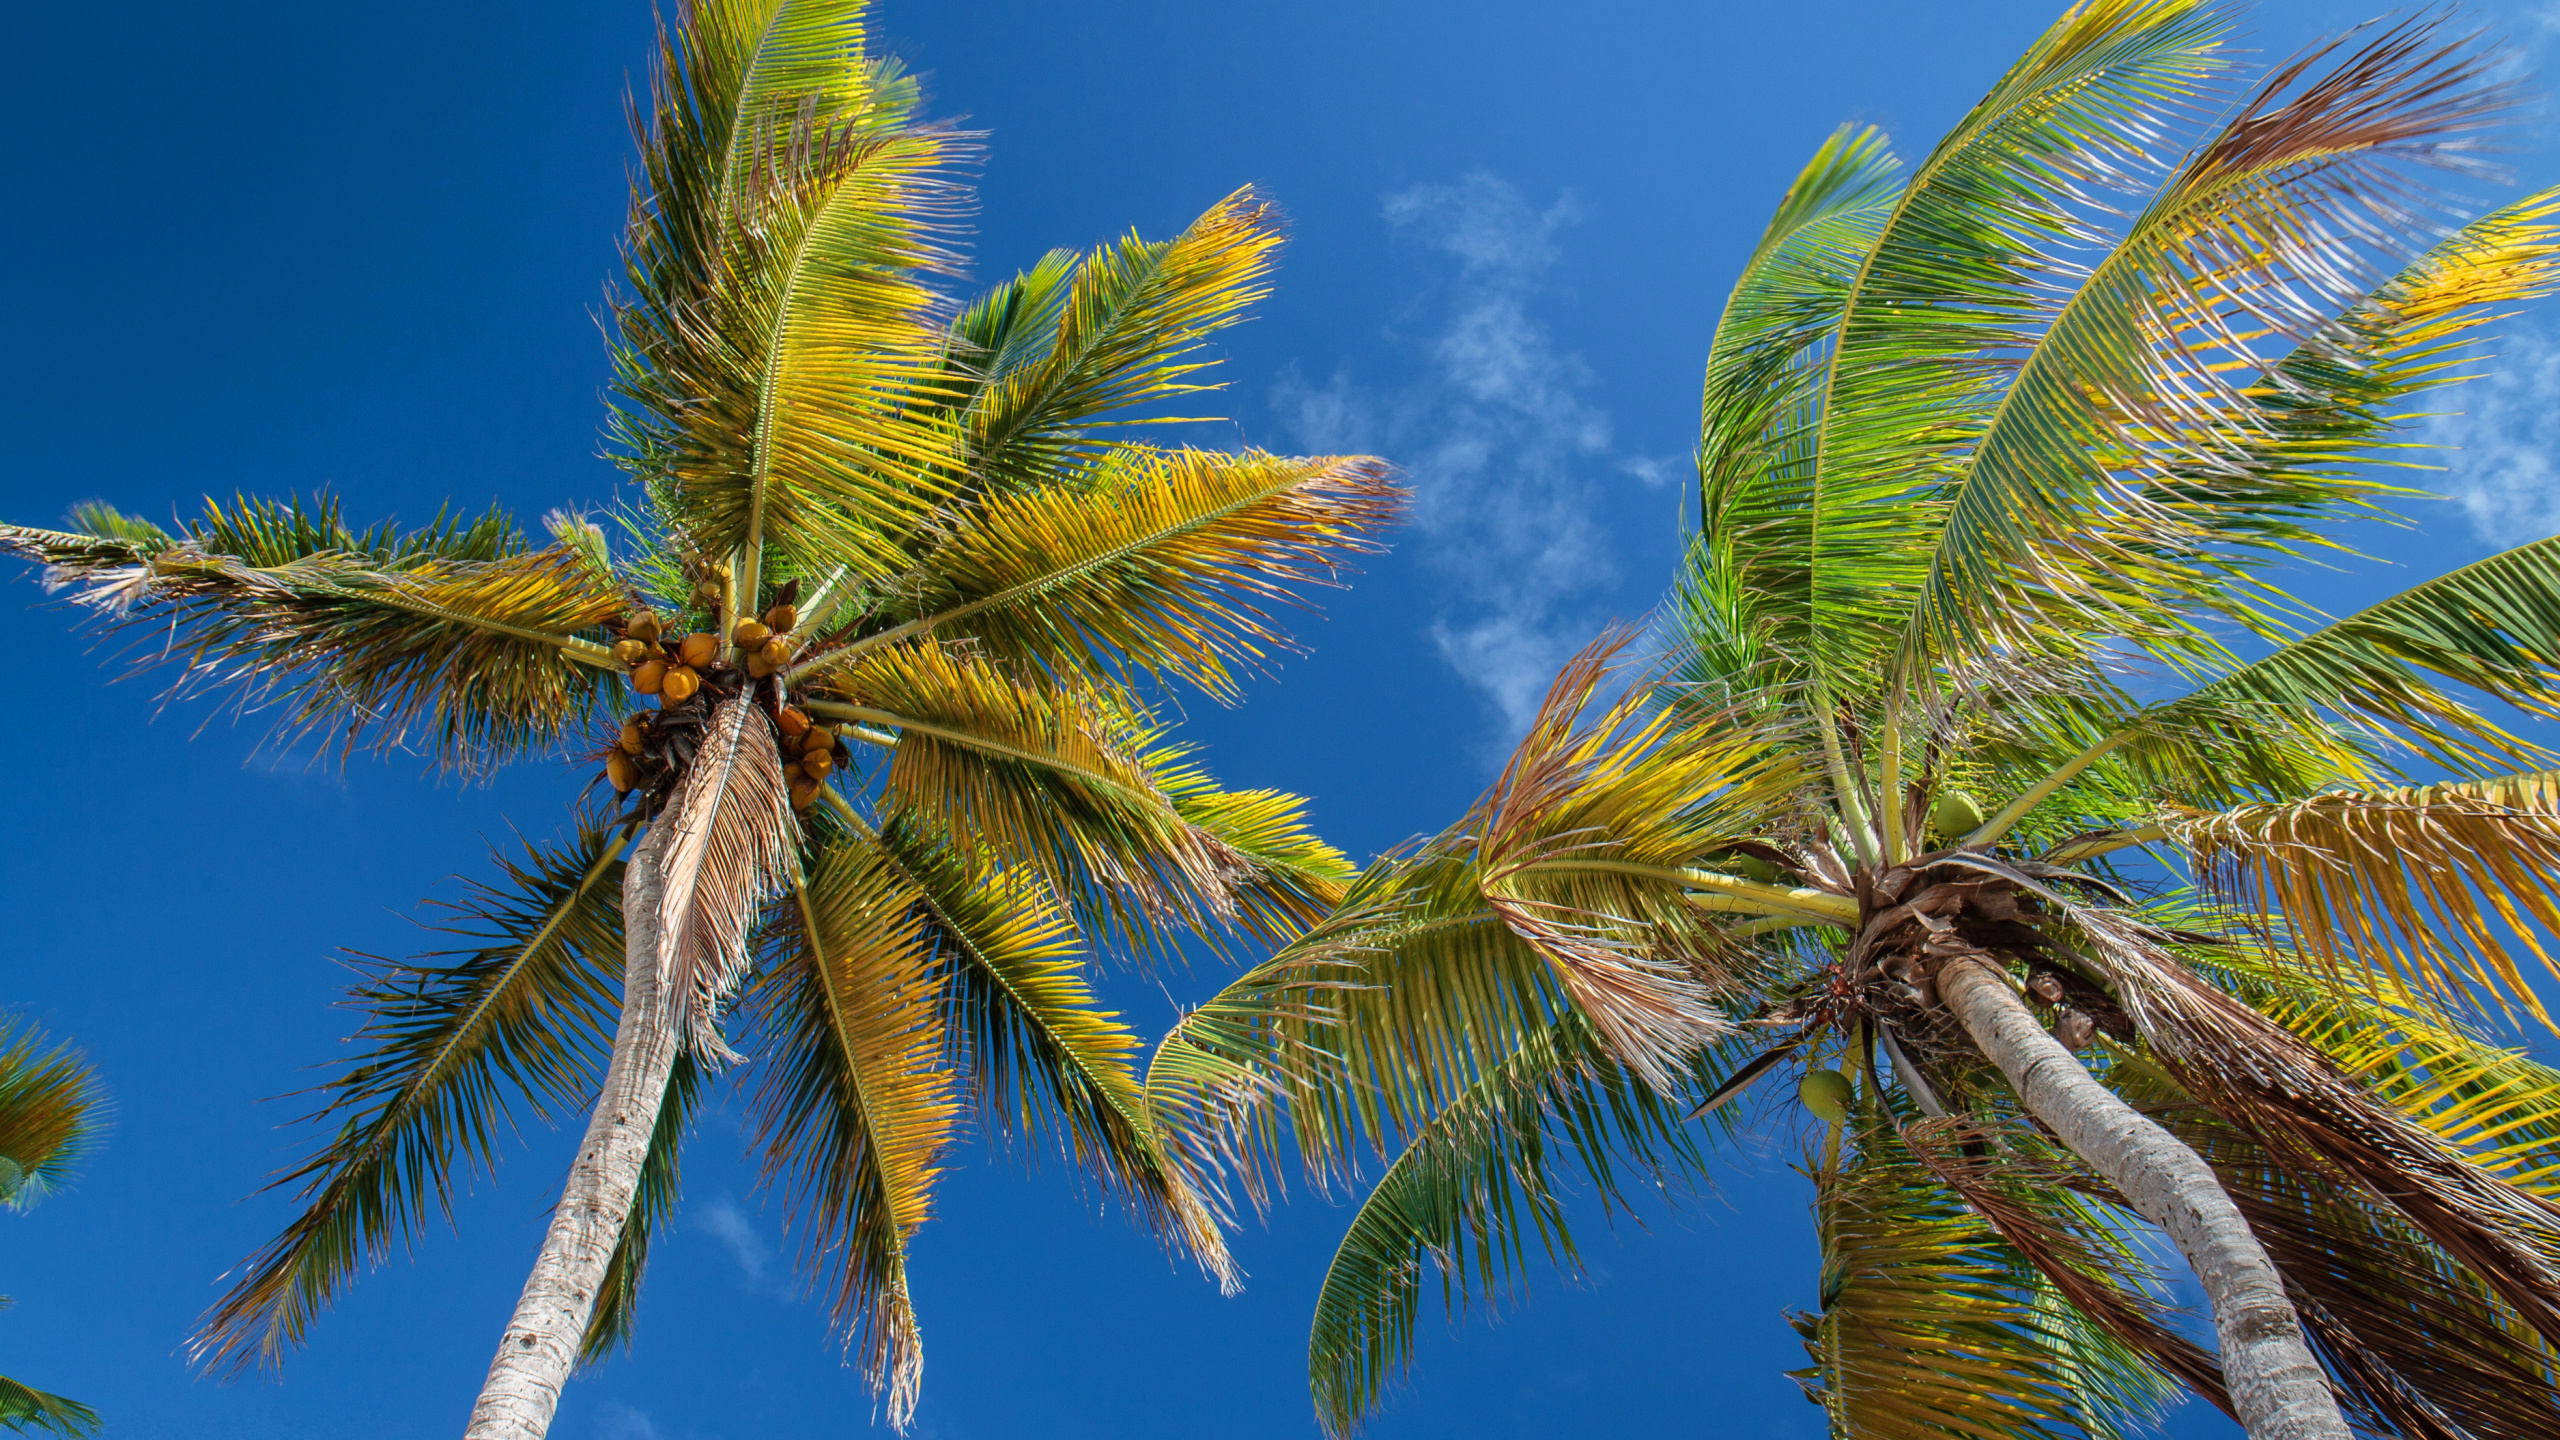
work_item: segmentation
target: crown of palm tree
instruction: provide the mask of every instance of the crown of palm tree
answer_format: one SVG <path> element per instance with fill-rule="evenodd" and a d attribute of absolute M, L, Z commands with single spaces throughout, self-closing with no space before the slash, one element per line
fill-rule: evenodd
<path fill-rule="evenodd" d="M 2269 1434 L 2395 1436 L 2560 1434 L 2560 1075 L 2492 1042 L 2491 1023 L 2544 1014 L 2526 974 L 2560 917 L 2560 771 L 2481 703 L 2560 714 L 2560 542 L 2537 541 L 2330 621 L 2284 594 L 2271 572 L 2400 494 L 2372 472 L 2405 456 L 2413 396 L 2464 375 L 2476 326 L 2553 284 L 2560 190 L 2455 225 L 2418 173 L 2472 168 L 2470 137 L 2509 104 L 2480 48 L 2418 21 L 2319 48 L 2216 106 L 2228 16 L 2192 0 L 2091 0 L 2066 14 L 1919 165 L 1904 169 L 1873 130 L 1835 135 L 1792 186 L 1727 304 L 1708 362 L 1699 462 L 1703 524 L 1665 624 L 1667 660 L 1619 699 L 1602 699 L 1616 637 L 1570 667 L 1495 788 L 1458 825 L 1364 873 L 1339 911 L 1182 1022 L 1158 1051 L 1147 1084 L 1187 1169 L 1259 1199 L 1286 1151 L 1330 1175 L 1365 1147 L 1396 1157 L 1356 1214 L 1319 1296 L 1309 1358 L 1320 1419 L 1351 1430 L 1408 1358 L 1427 1255 L 1454 1297 L 1496 1287 L 1537 1249 L 1572 1258 L 1558 1187 L 1578 1169 L 1603 1197 L 1703 1162 L 1697 1118 L 1728 1124 L 1754 1080 L 1799 1065 L 1823 1258 L 1817 1310 L 1792 1317 L 1814 1362 L 1796 1375 L 1840 1437 L 2118 1436 L 2188 1387 Z M 2215 1300 L 2221 1354 L 2184 1339 L 2163 1311 L 2141 1221 L 2163 1225 Z M 2127 862 L 2158 849 L 2193 877 Z"/>
<path fill-rule="evenodd" d="M 239 500 L 169 529 L 89 506 L 69 531 L 0 528 L 0 544 L 46 565 L 49 582 L 179 659 L 184 683 L 283 708 L 288 732 L 422 749 L 468 769 L 562 748 L 595 757 L 628 803 L 585 812 L 573 838 L 510 857 L 449 918 L 461 949 L 377 968 L 355 993 L 372 1017 L 319 1112 L 329 1138 L 287 1176 L 307 1206 L 204 1321 L 200 1356 L 274 1363 L 364 1262 L 449 1208 L 457 1179 L 495 1165 L 510 1116 L 587 1106 L 608 1044 L 639 1009 L 676 1007 L 689 1045 L 656 1061 L 666 1090 L 580 1346 L 593 1359 L 625 1335 L 651 1233 L 676 1201 L 678 1145 L 709 1070 L 730 1057 L 721 1012 L 744 989 L 766 1166 L 806 1241 L 802 1259 L 903 1424 L 921 1363 L 903 1264 L 945 1150 L 968 1119 L 1033 1141 L 1054 1135 L 1168 1241 L 1231 1281 L 1216 1226 L 1167 1161 L 1130 1064 L 1138 1037 L 1097 1003 L 1084 968 L 1096 946 L 1158 951 L 1197 926 L 1282 938 L 1327 908 L 1350 868 L 1304 829 L 1293 796 L 1220 789 L 1153 715 L 1145 692 L 1170 680 L 1222 696 L 1284 639 L 1269 610 L 1334 577 L 1399 502 L 1381 462 L 1172 448 L 1112 428 L 1207 385 L 1201 343 L 1261 297 L 1278 242 L 1272 211 L 1248 190 L 1225 198 L 1176 238 L 1054 253 L 966 306 L 944 300 L 972 137 L 922 118 L 915 81 L 863 48 L 862 5 L 844 0 L 698 0 L 662 35 L 625 246 L 610 436 L 639 497 L 605 524 L 557 514 L 542 545 L 505 517 L 356 530 L 333 502 Z M 647 858 L 644 925 L 624 881 Z"/>

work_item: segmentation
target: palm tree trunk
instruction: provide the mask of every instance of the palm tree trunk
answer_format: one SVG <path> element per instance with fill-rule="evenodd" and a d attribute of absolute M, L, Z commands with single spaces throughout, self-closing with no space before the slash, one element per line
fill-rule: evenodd
<path fill-rule="evenodd" d="M 541 1440 L 554 1416 L 562 1388 L 576 1364 L 582 1339 L 633 1200 L 678 1049 L 677 1017 L 661 972 L 662 851 L 669 826 L 657 825 L 643 839 L 626 867 L 622 893 L 627 967 L 620 1018 L 602 1092 L 540 1251 L 472 1414 L 465 1440 Z"/>
<path fill-rule="evenodd" d="M 2162 1226 L 2196 1272 L 2212 1304 L 2229 1393 L 2251 1440 L 2350 1440 L 2351 1434 L 2275 1267 L 2203 1158 L 2100 1084 L 2074 1056 L 2047 1033 L 2001 975 L 1979 959 L 1957 958 L 1937 977 L 1941 995 L 1978 1046 L 2004 1072 L 2028 1109 L 2131 1202 L 2137 1213 Z"/>

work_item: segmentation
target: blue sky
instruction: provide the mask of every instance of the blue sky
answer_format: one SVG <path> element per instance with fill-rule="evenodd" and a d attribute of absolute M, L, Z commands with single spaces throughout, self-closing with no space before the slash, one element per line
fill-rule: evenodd
<path fill-rule="evenodd" d="M 2054 0 L 1812 0 L 1783 4 L 926 5 L 887 0 L 877 33 L 927 77 L 939 110 L 992 131 L 974 247 L 980 279 L 1129 228 L 1164 235 L 1240 183 L 1261 184 L 1290 211 L 1295 238 L 1261 319 L 1229 337 L 1224 435 L 1280 449 L 1375 448 L 1409 468 L 1417 517 L 1240 708 L 1188 707 L 1224 778 L 1305 792 L 1327 837 L 1361 856 L 1445 823 L 1473 796 L 1556 659 L 1610 619 L 1640 617 L 1670 573 L 1707 335 L 1740 258 L 1800 160 L 1842 119 L 1875 120 L 1921 151 L 2059 9 Z M 0 313 L 0 514 L 44 524 L 91 496 L 158 517 L 210 493 L 335 490 L 360 518 L 606 499 L 616 476 L 595 454 L 605 367 L 594 321 L 625 199 L 622 85 L 645 60 L 650 18 L 638 0 L 462 4 L 19 7 L 0 116 L 7 306 Z M 116 1128 L 76 1189 L 0 1226 L 0 1370 L 95 1402 L 121 1437 L 445 1436 L 458 1430 L 566 1162 L 568 1135 L 539 1127 L 442 1229 L 361 1282 L 276 1382 L 190 1379 L 178 1352 L 214 1281 L 287 1218 L 261 1179 L 307 1144 L 289 1099 L 350 1029 L 335 952 L 424 949 L 415 918 L 514 827 L 547 835 L 584 775 L 539 762 L 468 788 L 398 758 L 320 769 L 258 751 L 261 727 L 124 682 L 15 576 L 0 635 L 13 669 L 0 746 L 27 761 L 0 833 L 0 1005 L 85 1044 L 117 1100 Z M 1311 1435 L 1300 1347 L 1316 1281 L 1347 1210 L 1304 1193 L 1238 1242 L 1251 1287 L 1235 1300 L 1177 1268 L 1064 1170 L 972 1146 L 960 1152 L 914 1263 L 928 1361 L 919 1435 Z M 1769 1128 L 1719 1173 L 1717 1192 L 1592 1232 L 1582 1281 L 1545 1279 L 1498 1324 L 1426 1325 L 1419 1370 L 1373 1433 L 1564 1437 L 1668 1429 L 1748 1440 L 1820 1435 L 1820 1417 L 1777 1372 L 1804 1363 L 1779 1310 L 1812 1300 L 1810 1246 L 1787 1134 Z M 687 1210 L 652 1266 L 636 1350 L 574 1384 L 554 1433 L 566 1440 L 671 1440 L 864 1432 L 873 1406 L 791 1279 L 776 1213 L 761 1205 L 731 1107 L 712 1112 L 688 1155 Z M 2364 537 L 2379 559 L 2309 583 L 2335 606 L 2560 528 L 2560 316 L 2523 317 L 2498 380 L 2473 387 L 2439 435 L 2465 448 L 2407 530 Z M 2276 56 L 2372 12 L 2311 0 L 2257 7 L 2247 43 Z M 1221 978 L 1202 968 L 1114 988 L 1150 1032 Z M 2520 178 L 2560 178 L 2547 116 L 2509 136 Z M 2539 10 L 2489 11 L 2537 65 L 2555 48 Z M 2174 1435 L 2232 1433 L 2191 1406 Z"/>

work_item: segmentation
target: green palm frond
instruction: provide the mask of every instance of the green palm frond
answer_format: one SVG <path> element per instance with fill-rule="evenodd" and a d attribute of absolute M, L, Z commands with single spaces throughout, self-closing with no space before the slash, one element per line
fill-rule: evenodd
<path fill-rule="evenodd" d="M 679 1166 L 682 1141 L 700 1103 L 706 1072 L 703 1062 L 688 1048 L 676 1054 L 661 1110 L 655 1124 L 630 1211 L 626 1216 L 579 1350 L 580 1364 L 598 1364 L 631 1344 L 639 1293 L 653 1238 L 673 1216 L 680 1194 Z"/>
<path fill-rule="evenodd" d="M 69 1045 L 50 1045 L 40 1028 L 15 1020 L 0 1021 L 0 1206 L 24 1211 L 63 1186 L 95 1143 L 105 1122 L 107 1103 L 93 1068 Z"/>
<path fill-rule="evenodd" d="M 908 1291 L 907 1243 L 927 1217 L 931 1191 L 960 1112 L 952 1074 L 941 1062 L 940 992 L 932 943 L 914 921 L 918 893 L 881 848 L 857 831 L 839 831 L 806 858 L 779 923 L 769 933 L 767 962 L 750 995 L 769 1049 L 754 1108 L 768 1179 L 780 1185 L 802 1238 L 801 1269 L 829 1292 L 833 1316 L 895 1425 L 904 1426 L 916 1402 L 922 1362 L 921 1341 Z"/>
<path fill-rule="evenodd" d="M 104 1422 L 93 1409 L 79 1402 L 38 1390 L 0 1375 L 0 1427 L 18 1433 L 40 1433 L 77 1438 L 98 1433 Z"/>
<path fill-rule="evenodd" d="M 989 360 L 987 378 L 966 409 L 973 477 L 991 493 L 1010 493 L 1080 464 L 1098 447 L 1087 430 L 1099 417 L 1149 402 L 1216 388 L 1190 378 L 1213 363 L 1197 353 L 1209 334 L 1241 320 L 1245 309 L 1263 297 L 1280 242 L 1277 212 L 1249 187 L 1223 198 L 1172 240 L 1150 243 L 1133 234 L 1074 261 L 1071 273 L 1054 258 L 972 312 Z M 1036 359 L 1014 357 L 1042 335 L 1049 339 L 1048 352 Z"/>
<path fill-rule="evenodd" d="M 2439 679 L 2480 691 L 2498 701 L 2544 716 L 2555 714 L 2553 656 L 2560 653 L 2560 538 L 2522 545 L 2411 588 L 2341 619 L 2137 718 L 2126 754 L 2170 794 L 2202 805 L 2256 783 L 2296 794 L 2334 776 L 2351 783 L 2387 775 L 2361 752 L 2397 739 L 2459 772 L 2480 777 L 2532 765 L 2546 756 L 2438 686 Z M 2254 762 L 2288 741 L 2329 761 L 2329 775 Z"/>
<path fill-rule="evenodd" d="M 1000 1133 L 1032 1143 L 1058 1132 L 1076 1163 L 1128 1201 L 1140 1222 L 1173 1247 L 1191 1254 L 1230 1291 L 1240 1282 L 1212 1214 L 1164 1149 L 1133 1064 L 1143 1042 L 1115 1013 L 1101 1009 L 1085 975 L 1085 956 L 1072 918 L 1030 871 L 1007 871 L 925 840 L 904 824 L 888 827 L 877 840 L 883 864 L 893 868 L 914 896 L 911 912 L 941 973 L 946 1022 L 967 1073 L 975 1111 Z"/>
<path fill-rule="evenodd" d="M 2116 1426 L 2101 1417 L 2105 1397 L 2085 1394 L 2074 1384 L 2080 1370 L 2044 1326 L 2033 1285 L 2021 1281 L 2017 1259 L 1993 1229 L 1880 1129 L 1862 1136 L 1856 1160 L 1822 1187 L 1816 1206 L 1822 1241 L 1822 1309 L 1809 1321 L 1807 1395 L 1823 1406 L 1841 1440 L 2047 1440 L 2111 1434 Z"/>
<path fill-rule="evenodd" d="M 2317 464 L 2271 465 L 2277 411 L 2327 397 L 2309 385 L 2311 356 L 2328 360 L 2330 318 L 2365 301 L 2354 245 L 2408 254 L 2420 249 L 2427 220 L 2397 172 L 2416 162 L 2446 163 L 2510 101 L 2504 89 L 2477 84 L 2489 58 L 2475 46 L 2436 44 L 2425 21 L 2393 28 L 2341 57 L 2336 43 L 2274 72 L 2162 188 L 2036 339 L 1969 453 L 1935 542 L 1910 624 L 1914 641 L 1943 654 L 1978 654 L 2070 629 L 2138 636 L 2164 656 L 2220 647 L 2173 631 L 2191 606 L 2266 630 L 2263 597 L 2228 580 L 2255 552 L 2279 557 L 2316 540 L 2310 525 L 2368 502 L 2382 487 L 2337 462 L 2351 457 L 2332 426 Z M 2425 327 L 2383 307 L 2339 369 L 2391 352 L 2391 332 Z M 2254 344 L 2267 335 L 2302 343 L 2310 354 L 2252 387 L 2231 377 L 2261 368 Z M 2522 295 L 2547 288 L 2527 265 Z M 2385 294 L 2426 283 L 2424 269 Z"/>
<path fill-rule="evenodd" d="M 146 661 L 179 660 L 182 689 L 230 688 L 243 709 L 285 704 L 284 736 L 317 732 L 351 744 L 366 732 L 384 748 L 418 740 L 446 763 L 480 767 L 549 743 L 595 710 L 611 684 L 598 626 L 627 603 L 567 546 L 534 551 L 498 516 L 467 524 L 445 517 L 421 531 L 350 530 L 333 503 L 242 501 L 228 508 L 210 503 L 202 520 L 163 538 L 86 537 L 0 526 L 0 547 L 48 564 L 48 575 L 108 625 L 166 636 Z M 91 521 L 114 530 L 102 508 Z"/>
<path fill-rule="evenodd" d="M 843 665 L 914 636 L 975 641 L 996 655 L 1054 669 L 1180 677 L 1224 696 L 1234 688 L 1233 665 L 1252 663 L 1287 642 L 1264 607 L 1292 601 L 1303 589 L 1337 581 L 1346 556 L 1375 548 L 1365 535 L 1392 520 L 1402 496 L 1382 463 L 1366 457 L 1286 457 L 1115 446 L 1090 476 L 994 498 L 968 515 L 928 556 L 913 582 L 917 593 L 880 612 L 882 628 L 832 641 L 792 672 L 828 684 Z"/>
<path fill-rule="evenodd" d="M 2043 35 L 1925 160 L 1913 168 L 1851 288 L 1816 400 L 1817 445 L 1800 496 L 1803 564 L 1812 573 L 1797 633 L 1840 676 L 1887 648 L 1907 613 L 1949 501 L 1938 488 L 1957 471 L 2006 391 L 2007 368 L 1986 357 L 2029 347 L 2051 316 L 2042 278 L 2063 250 L 2097 239 L 2083 190 L 2115 184 L 2152 163 L 2136 139 L 2174 116 L 2225 63 L 2218 50 L 2225 19 L 2198 0 L 2096 0 L 2073 8 Z"/>
<path fill-rule="evenodd" d="M 414 1240 L 434 1210 L 449 1217 L 457 1169 L 491 1171 L 518 1095 L 539 1114 L 588 1100 L 613 1009 L 622 945 L 620 883 L 622 839 L 592 818 L 566 844 L 527 844 L 522 859 L 493 856 L 504 878 L 478 885 L 437 928 L 475 943 L 469 948 L 407 962 L 378 961 L 350 998 L 370 1014 L 356 1039 L 366 1047 L 321 1091 L 328 1098 L 312 1119 L 338 1126 L 315 1154 L 273 1183 L 299 1187 L 306 1208 L 275 1241 L 245 1264 L 240 1280 L 200 1321 L 189 1350 L 200 1363 L 275 1366 L 362 1266 L 400 1240 Z"/>
<path fill-rule="evenodd" d="M 1801 498 L 1811 479 L 1814 407 L 1848 296 L 1898 196 L 1900 167 L 1879 130 L 1844 126 L 1822 145 L 1790 187 L 1725 305 L 1707 365 L 1698 460 L 1701 491 L 1701 546 L 1715 554 L 1716 604 L 1700 612 L 1737 645 L 1755 640 L 1762 625 L 1795 626 L 1784 638 L 1800 641 L 1811 579 Z M 1728 656 L 1712 672 L 1740 680 L 1756 669 Z M 1722 647 L 1701 647 L 1701 659 L 1721 654 Z"/>
<path fill-rule="evenodd" d="M 1433 1260 L 1452 1310 L 1469 1294 L 1487 1295 L 1524 1277 L 1534 1239 L 1551 1260 L 1570 1266 L 1577 1260 L 1558 1190 L 1557 1141 L 1568 1143 L 1604 1204 L 1623 1204 L 1616 1159 L 1657 1178 L 1672 1167 L 1694 1171 L 1703 1161 L 1680 1125 L 1680 1108 L 1614 1062 L 1586 1020 L 1569 1012 L 1526 1038 L 1518 1049 L 1418 1129 L 1357 1210 L 1325 1273 L 1309 1340 L 1310 1381 L 1320 1421 L 1331 1436 L 1350 1435 L 1410 1360 L 1425 1258 Z"/>

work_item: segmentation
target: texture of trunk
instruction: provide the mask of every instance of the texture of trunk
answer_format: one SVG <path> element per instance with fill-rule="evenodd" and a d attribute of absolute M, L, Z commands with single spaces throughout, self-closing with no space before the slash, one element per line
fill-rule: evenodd
<path fill-rule="evenodd" d="M 626 975 L 614 1047 L 600 1096 L 544 1241 L 471 1416 L 465 1440 L 541 1440 L 554 1417 L 562 1388 L 576 1365 L 581 1343 L 634 1197 L 679 1045 L 678 1012 L 664 980 L 661 936 L 662 864 L 667 825 L 652 826 L 626 867 L 622 898 L 625 925 Z"/>
<path fill-rule="evenodd" d="M 2313 1355 L 2279 1273 L 2203 1158 L 2098 1082 L 2074 1056 L 2043 1029 L 2003 977 L 1982 961 L 1961 957 L 1948 963 L 1938 977 L 1939 992 L 1977 1045 L 2006 1074 L 2026 1107 L 2130 1201 L 2137 1213 L 2162 1226 L 2197 1274 L 2212 1304 L 2230 1396 L 2251 1440 L 2351 1440 L 2351 1432 Z"/>

